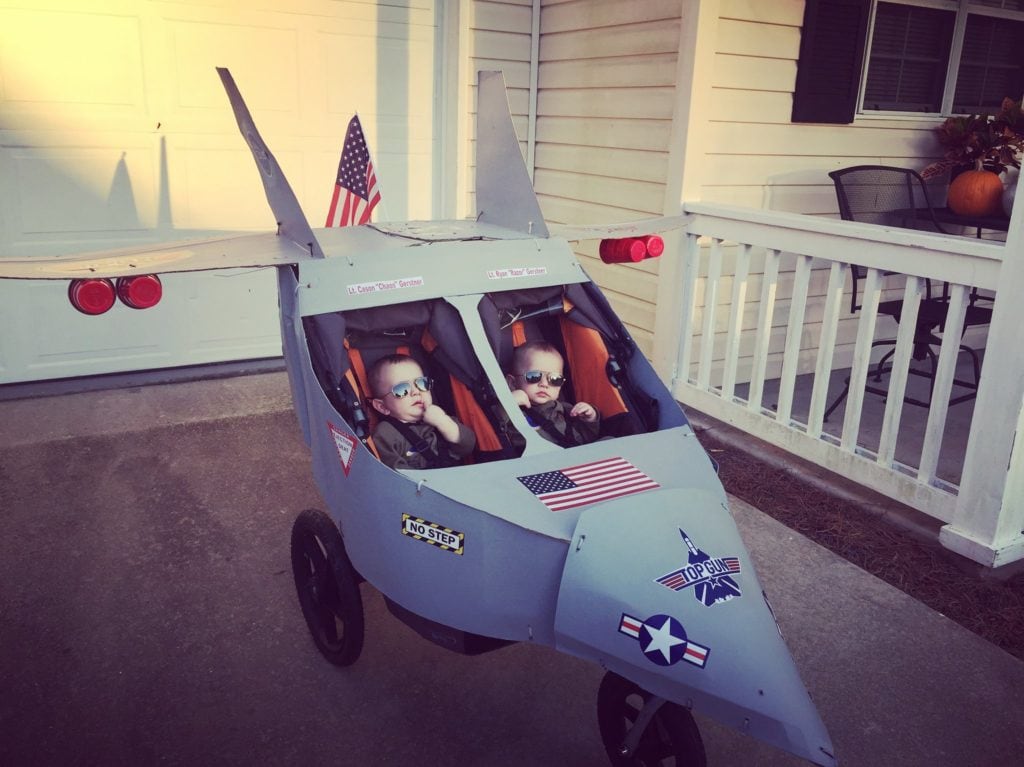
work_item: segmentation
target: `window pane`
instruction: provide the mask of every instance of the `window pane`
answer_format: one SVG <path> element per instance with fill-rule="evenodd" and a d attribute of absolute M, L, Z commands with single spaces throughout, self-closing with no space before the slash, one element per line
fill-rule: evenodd
<path fill-rule="evenodd" d="M 870 110 L 936 112 L 940 110 L 948 57 L 951 44 L 955 12 L 880 2 L 877 6 L 863 107 Z"/>
<path fill-rule="evenodd" d="M 1024 88 L 1024 45 L 1024 22 L 977 15 L 968 16 L 962 55 L 958 73 L 954 99 L 954 112 L 961 113 L 997 110 L 1006 95 L 1018 101 Z"/>
<path fill-rule="evenodd" d="M 970 5 L 977 5 L 1009 10 L 1024 10 L 1024 0 L 970 0 Z"/>

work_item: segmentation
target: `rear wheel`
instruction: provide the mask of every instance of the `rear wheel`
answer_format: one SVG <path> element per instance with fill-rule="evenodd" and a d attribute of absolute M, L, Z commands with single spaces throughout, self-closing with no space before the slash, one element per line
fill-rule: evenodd
<path fill-rule="evenodd" d="M 327 660 L 338 666 L 346 666 L 355 662 L 361 653 L 364 639 L 364 616 L 357 575 L 348 558 L 340 532 L 329 516 L 315 509 L 307 509 L 298 516 L 293 525 L 291 537 L 291 562 L 298 598 L 305 620 L 317 647 Z"/>
<path fill-rule="evenodd" d="M 706 767 L 706 758 L 703 743 L 696 723 L 688 710 L 674 703 L 664 702 L 657 710 L 643 732 L 632 754 L 624 756 L 623 748 L 627 738 L 651 694 L 632 682 L 612 672 L 607 672 L 600 685 L 597 703 L 599 727 L 603 743 L 611 763 L 617 767 L 651 767 L 655 766 Z"/>

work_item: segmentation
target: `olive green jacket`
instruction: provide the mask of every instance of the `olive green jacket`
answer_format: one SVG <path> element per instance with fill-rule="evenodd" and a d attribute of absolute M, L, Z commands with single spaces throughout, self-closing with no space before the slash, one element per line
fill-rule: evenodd
<path fill-rule="evenodd" d="M 440 436 L 435 428 L 422 422 L 403 424 L 404 429 L 420 441 L 416 444 L 410 441 L 390 419 L 381 419 L 372 435 L 373 441 L 382 462 L 393 469 L 423 469 L 438 468 L 455 464 L 472 452 L 476 444 L 476 435 L 471 429 L 458 422 L 459 430 L 458 442 L 449 443 Z"/>
<path fill-rule="evenodd" d="M 534 404 L 529 408 L 524 408 L 523 412 L 530 424 L 534 426 L 542 437 L 565 447 L 586 444 L 594 441 L 599 437 L 601 416 L 598 411 L 596 421 L 586 422 L 581 418 L 568 416 L 573 405 L 558 400 L 554 400 L 540 405 Z"/>

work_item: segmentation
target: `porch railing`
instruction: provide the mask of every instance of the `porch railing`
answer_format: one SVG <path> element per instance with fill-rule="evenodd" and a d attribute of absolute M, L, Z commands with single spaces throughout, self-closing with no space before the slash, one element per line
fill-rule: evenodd
<path fill-rule="evenodd" d="M 1024 504 L 1005 502 L 1003 490 L 1012 494 L 1024 481 L 1005 477 L 1024 390 L 1024 369 L 1018 370 L 1008 390 L 985 377 L 1006 374 L 1008 365 L 1024 367 L 1024 358 L 994 345 L 1002 338 L 1020 345 L 1023 294 L 996 304 L 960 483 L 938 477 L 937 468 L 944 440 L 965 317 L 972 288 L 991 294 L 1004 289 L 1003 257 L 1010 245 L 798 215 L 705 203 L 688 203 L 681 291 L 681 319 L 673 389 L 678 400 L 947 523 L 942 536 L 945 544 L 990 567 L 1024 557 Z M 924 437 L 915 461 L 897 454 L 914 345 L 914 324 L 929 279 L 933 288 L 948 283 L 948 315 L 944 325 Z M 878 444 L 866 444 L 861 435 L 865 380 L 880 351 L 873 349 L 882 297 L 903 299 Z M 850 386 L 840 429 L 823 429 L 833 369 L 849 367 Z M 994 475 L 998 489 L 972 475 L 991 470 L 990 434 L 975 431 L 996 428 L 1006 432 L 994 444 L 1007 446 Z M 861 309 L 854 315 L 848 311 L 850 263 L 862 266 L 867 275 L 860 284 Z M 810 396 L 796 405 L 799 380 L 805 392 L 810 377 Z M 994 331 L 998 321 L 1010 328 L 1016 314 L 1017 333 Z"/>

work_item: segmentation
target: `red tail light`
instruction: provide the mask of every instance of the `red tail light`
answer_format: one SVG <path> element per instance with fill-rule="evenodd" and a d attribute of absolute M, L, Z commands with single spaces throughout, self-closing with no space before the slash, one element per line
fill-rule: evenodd
<path fill-rule="evenodd" d="M 79 311 L 88 315 L 99 315 L 109 310 L 113 305 L 116 299 L 116 293 L 113 283 L 108 279 L 83 279 L 70 282 L 68 295 L 71 304 Z"/>
<path fill-rule="evenodd" d="M 638 262 L 648 258 L 660 256 L 664 250 L 663 239 L 655 234 L 638 238 L 629 238 L 602 240 L 600 246 L 600 258 L 606 263 Z"/>
<path fill-rule="evenodd" d="M 638 262 L 644 259 L 646 255 L 646 248 L 642 240 L 635 238 L 623 238 L 625 239 L 602 240 L 600 246 L 600 257 L 605 263 Z"/>
<path fill-rule="evenodd" d="M 123 303 L 133 309 L 145 309 L 156 305 L 162 297 L 162 283 L 156 275 L 142 275 L 133 277 L 120 277 L 117 282 L 117 294 Z"/>
<path fill-rule="evenodd" d="M 641 238 L 645 243 L 647 251 L 647 256 L 650 258 L 658 258 L 664 251 L 664 241 L 659 235 L 650 235 Z"/>

